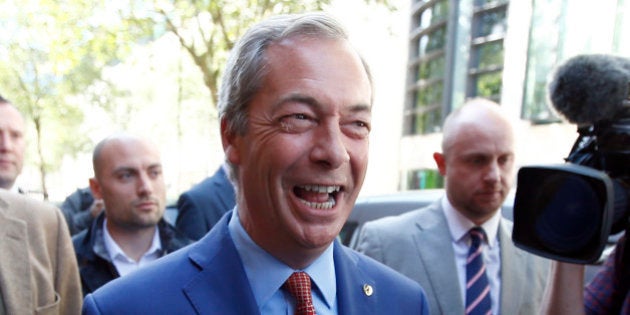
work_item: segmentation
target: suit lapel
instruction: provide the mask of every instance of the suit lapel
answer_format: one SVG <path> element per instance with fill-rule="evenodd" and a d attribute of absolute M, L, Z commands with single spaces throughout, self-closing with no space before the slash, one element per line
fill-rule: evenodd
<path fill-rule="evenodd" d="M 258 314 L 258 308 L 243 267 L 240 258 L 228 231 L 227 221 L 230 215 L 223 217 L 217 225 L 218 228 L 212 230 L 209 235 L 195 244 L 195 248 L 190 251 L 189 255 L 190 261 L 201 269 L 199 274 L 183 288 L 184 293 L 199 314 Z M 239 309 L 235 309 L 234 305 L 239 305 Z"/>
<path fill-rule="evenodd" d="M 455 264 L 454 252 L 452 247 L 450 235 L 444 214 L 438 201 L 429 208 L 419 218 L 416 223 L 417 228 L 414 234 L 414 241 L 431 285 L 431 289 L 427 288 L 427 293 L 432 294 L 434 299 L 437 300 L 440 310 L 446 314 L 462 314 L 464 311 L 463 301 L 461 301 L 458 274 L 453 270 L 457 270 Z"/>
<path fill-rule="evenodd" d="M 528 279 L 525 279 L 525 261 L 522 252 L 515 250 L 511 237 L 511 225 L 502 218 L 499 230 L 499 237 L 501 252 L 501 313 L 506 314 L 518 314 L 525 289 Z"/>
<path fill-rule="evenodd" d="M 358 268 L 356 259 L 346 253 L 342 245 L 336 240 L 334 244 L 334 249 L 333 253 L 335 265 L 337 292 L 337 296 L 338 310 L 340 315 L 351 314 L 372 314 L 376 309 L 376 298 L 366 294 L 364 288 L 365 284 L 375 291 L 379 289 L 375 284 L 375 282 L 371 277 L 364 273 L 362 269 Z"/>
<path fill-rule="evenodd" d="M 31 312 L 33 309 L 32 293 L 35 288 L 31 288 L 31 273 L 29 261 L 28 229 L 24 221 L 9 217 L 7 213 L 7 204 L 0 198 L 0 241 L 0 271 L 0 285 L 2 289 L 3 299 L 7 314 L 25 314 Z M 27 209 L 16 209 L 16 211 L 27 211 Z"/>

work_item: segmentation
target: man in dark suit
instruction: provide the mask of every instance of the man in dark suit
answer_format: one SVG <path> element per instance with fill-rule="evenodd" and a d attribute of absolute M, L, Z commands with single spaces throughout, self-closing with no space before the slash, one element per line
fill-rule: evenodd
<path fill-rule="evenodd" d="M 336 238 L 353 207 L 366 173 L 368 156 L 368 138 L 371 126 L 372 82 L 366 65 L 349 42 L 346 33 L 337 21 L 321 13 L 277 16 L 254 26 L 235 44 L 227 64 L 219 99 L 219 110 L 222 140 L 232 179 L 236 184 L 237 206 L 220 220 L 214 228 L 199 241 L 158 261 L 153 265 L 110 283 L 85 298 L 84 314 L 307 314 L 295 311 L 304 308 L 322 314 L 428 314 L 427 303 L 421 286 L 387 267 L 344 246 Z"/>
<path fill-rule="evenodd" d="M 193 240 L 198 240 L 208 232 L 219 220 L 225 213 L 233 208 L 236 202 L 234 188 L 228 177 L 226 170 L 227 165 L 223 164 L 212 176 L 205 179 L 187 191 L 181 194 L 177 202 L 178 215 L 176 222 L 176 228 L 189 238 Z"/>

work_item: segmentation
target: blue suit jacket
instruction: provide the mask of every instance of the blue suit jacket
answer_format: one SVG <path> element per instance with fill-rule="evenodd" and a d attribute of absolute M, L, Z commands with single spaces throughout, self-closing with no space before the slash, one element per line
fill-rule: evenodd
<path fill-rule="evenodd" d="M 260 314 L 241 261 L 228 230 L 228 220 L 231 216 L 225 215 L 214 229 L 199 241 L 187 247 L 161 258 L 153 264 L 126 276 L 110 282 L 85 298 L 83 309 L 83 314 L 243 314 Z M 428 314 L 428 306 L 424 292 L 418 284 L 387 267 L 342 245 L 336 240 L 333 253 L 337 280 L 337 294 L 339 314 Z M 364 285 L 370 285 L 373 289 L 372 294 L 367 295 Z"/>
<path fill-rule="evenodd" d="M 198 240 L 206 234 L 219 220 L 224 214 L 235 206 L 235 191 L 222 166 L 212 176 L 207 178 L 187 191 L 181 194 L 177 202 L 178 215 L 175 226 L 180 231 L 189 238 L 194 240 Z"/>

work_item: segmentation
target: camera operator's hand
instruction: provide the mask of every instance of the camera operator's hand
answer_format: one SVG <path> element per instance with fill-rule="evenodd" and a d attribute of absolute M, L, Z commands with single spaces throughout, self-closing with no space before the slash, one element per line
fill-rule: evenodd
<path fill-rule="evenodd" d="M 584 276 L 585 266 L 581 265 L 555 261 L 551 263 L 551 269 L 549 274 L 549 278 L 543 299 L 541 314 L 556 315 L 576 315 L 585 314 L 583 297 L 584 281 Z"/>

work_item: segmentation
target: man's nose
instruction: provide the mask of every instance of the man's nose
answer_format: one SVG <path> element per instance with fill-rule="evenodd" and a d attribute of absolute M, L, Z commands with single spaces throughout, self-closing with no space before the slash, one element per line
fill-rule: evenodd
<path fill-rule="evenodd" d="M 0 151 L 2 151 L 6 152 L 11 150 L 15 146 L 14 145 L 13 141 L 10 135 L 6 132 L 4 132 L 0 131 Z"/>
<path fill-rule="evenodd" d="M 141 195 L 149 195 L 152 193 L 153 189 L 153 181 L 149 175 L 145 173 L 141 173 L 138 177 L 138 183 L 137 187 L 138 189 L 138 193 Z"/>
<path fill-rule="evenodd" d="M 499 164 L 498 161 L 493 161 L 488 165 L 487 170 L 485 173 L 484 180 L 489 181 L 499 181 L 501 174 L 501 169 Z"/>
<path fill-rule="evenodd" d="M 320 126 L 322 127 L 316 134 L 314 146 L 311 152 L 311 159 L 316 162 L 327 166 L 333 169 L 340 167 L 344 163 L 348 162 L 350 158 L 346 145 L 344 141 L 344 136 L 338 123 Z"/>

